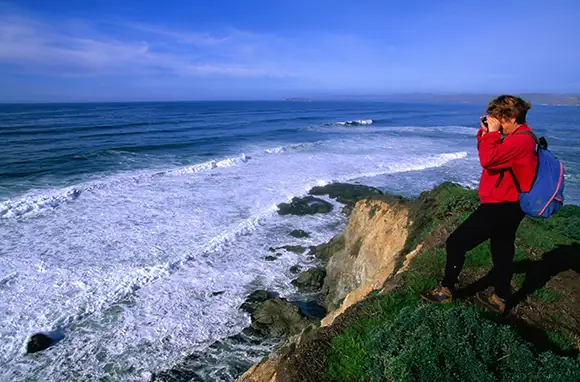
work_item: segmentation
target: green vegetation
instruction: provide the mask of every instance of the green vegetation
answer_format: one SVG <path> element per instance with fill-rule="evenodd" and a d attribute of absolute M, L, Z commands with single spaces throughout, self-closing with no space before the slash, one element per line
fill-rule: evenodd
<path fill-rule="evenodd" d="M 405 248 L 409 252 L 420 243 L 424 243 L 423 250 L 414 261 L 410 269 L 402 275 L 398 288 L 385 295 L 373 294 L 357 305 L 356 311 L 332 337 L 326 353 L 327 378 L 334 381 L 370 381 L 504 380 L 508 381 L 523 380 L 580 380 L 580 358 L 555 355 L 549 351 L 538 352 L 534 345 L 522 340 L 508 325 L 492 322 L 473 307 L 470 299 L 456 301 L 445 307 L 426 306 L 416 294 L 435 287 L 441 277 L 445 261 L 444 243 L 450 232 L 478 206 L 478 200 L 475 192 L 450 183 L 444 183 L 411 203 L 411 218 L 413 222 Z M 555 216 L 547 220 L 525 219 L 518 233 L 515 261 L 539 271 L 553 272 L 543 279 L 543 283 L 526 292 L 522 298 L 530 294 L 535 308 L 519 317 L 516 310 L 514 318 L 545 331 L 547 337 L 555 347 L 564 350 L 577 350 L 580 329 L 571 331 L 575 324 L 569 316 L 577 313 L 578 307 L 568 306 L 564 312 L 554 310 L 553 303 L 563 304 L 566 300 L 566 289 L 578 281 L 577 277 L 567 285 L 553 286 L 545 283 L 553 276 L 567 268 L 558 268 L 558 261 L 542 263 L 545 253 L 564 245 L 577 245 L 580 238 L 580 206 L 566 206 Z M 488 244 L 484 244 L 469 252 L 462 276 L 463 286 L 477 281 L 492 268 Z M 527 271 L 516 272 L 512 283 L 519 289 L 529 284 Z"/>
<path fill-rule="evenodd" d="M 398 312 L 402 309 L 409 306 L 416 307 L 419 303 L 419 297 L 408 291 L 396 291 L 386 295 L 367 298 L 359 315 L 360 319 L 354 322 L 339 335 L 333 338 L 328 356 L 329 360 L 329 379 L 339 381 L 358 381 L 365 377 L 365 367 L 368 357 L 367 344 L 374 331 L 386 323 L 391 322 L 396 318 Z"/>
<path fill-rule="evenodd" d="M 382 326 L 372 334 L 368 342 L 368 356 L 366 364 L 366 373 L 372 381 L 396 380 L 409 381 L 490 381 L 543 380 L 576 381 L 580 379 L 580 359 L 557 356 L 551 353 L 535 354 L 528 344 L 522 341 L 512 329 L 505 325 L 500 325 L 485 319 L 475 310 L 466 308 L 457 308 L 447 309 L 439 306 L 427 305 L 419 308 L 405 307 L 391 324 Z"/>
<path fill-rule="evenodd" d="M 556 232 L 573 240 L 580 241 L 580 206 L 574 205 L 567 205 L 563 208 L 555 215 L 545 220 L 534 220 L 534 223 L 549 231 Z"/>
<path fill-rule="evenodd" d="M 539 289 L 534 292 L 534 296 L 535 296 L 540 299 L 547 302 L 554 302 L 561 298 L 561 293 L 556 290 L 552 289 L 548 287 L 544 287 Z"/>
<path fill-rule="evenodd" d="M 562 328 L 555 331 L 551 331 L 547 332 L 547 334 L 550 340 L 559 346 L 564 350 L 572 350 L 572 344 L 574 340 L 574 335 L 567 329 Z"/>

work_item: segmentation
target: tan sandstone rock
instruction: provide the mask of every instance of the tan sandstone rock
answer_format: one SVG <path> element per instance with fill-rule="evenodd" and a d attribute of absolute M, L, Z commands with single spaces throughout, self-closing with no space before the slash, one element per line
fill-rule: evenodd
<path fill-rule="evenodd" d="M 368 200 L 360 201 L 356 204 L 343 235 L 345 244 L 343 249 L 334 254 L 330 259 L 327 268 L 327 275 L 323 289 L 327 309 L 331 311 L 339 307 L 344 298 L 344 304 L 351 305 L 374 289 L 380 288 L 382 284 L 393 272 L 408 235 L 408 228 L 409 211 L 405 204 L 397 198 L 390 200 Z"/>

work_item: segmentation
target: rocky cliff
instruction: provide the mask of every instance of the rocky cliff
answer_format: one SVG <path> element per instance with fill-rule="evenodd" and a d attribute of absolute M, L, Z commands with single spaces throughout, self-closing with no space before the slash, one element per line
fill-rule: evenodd
<path fill-rule="evenodd" d="M 400 265 L 404 246 L 408 237 L 409 215 L 409 203 L 400 198 L 382 195 L 371 199 L 360 200 L 354 205 L 346 229 L 325 246 L 315 249 L 320 252 L 331 249 L 332 253 L 326 266 L 327 275 L 324 282 L 323 293 L 328 313 L 321 322 L 321 327 L 332 325 L 335 319 L 356 303 L 363 300 L 369 293 L 382 287 Z M 261 363 L 255 365 L 239 378 L 239 382 L 257 382 L 276 381 L 279 362 L 287 351 L 300 343 L 302 336 L 290 340 L 289 345 L 273 353 Z"/>

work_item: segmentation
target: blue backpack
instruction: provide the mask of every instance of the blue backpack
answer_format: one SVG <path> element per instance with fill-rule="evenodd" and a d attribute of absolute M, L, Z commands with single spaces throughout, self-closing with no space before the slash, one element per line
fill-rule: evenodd
<path fill-rule="evenodd" d="M 520 205 L 524 213 L 530 216 L 535 217 L 546 218 L 559 211 L 564 201 L 564 167 L 562 162 L 557 159 L 548 149 L 548 144 L 544 137 L 539 138 L 532 132 L 528 131 L 524 131 L 513 135 L 524 134 L 532 136 L 536 142 L 537 148 L 538 165 L 535 177 L 529 192 L 522 192 L 519 184 L 511 167 L 509 171 L 513 179 L 519 194 Z"/>

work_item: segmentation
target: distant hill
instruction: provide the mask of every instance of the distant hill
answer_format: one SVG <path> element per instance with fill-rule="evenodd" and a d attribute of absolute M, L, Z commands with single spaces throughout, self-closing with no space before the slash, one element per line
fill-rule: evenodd
<path fill-rule="evenodd" d="M 480 103 L 485 104 L 499 94 L 460 93 L 456 94 L 413 93 L 399 93 L 401 94 L 377 95 L 349 95 L 329 97 L 321 97 L 316 99 L 335 100 L 371 101 L 394 102 L 439 102 L 462 103 Z M 580 106 L 580 94 L 561 94 L 539 93 L 513 93 L 534 104 L 563 105 L 571 105 Z M 306 100 L 303 98 L 286 98 L 283 100 Z"/>

